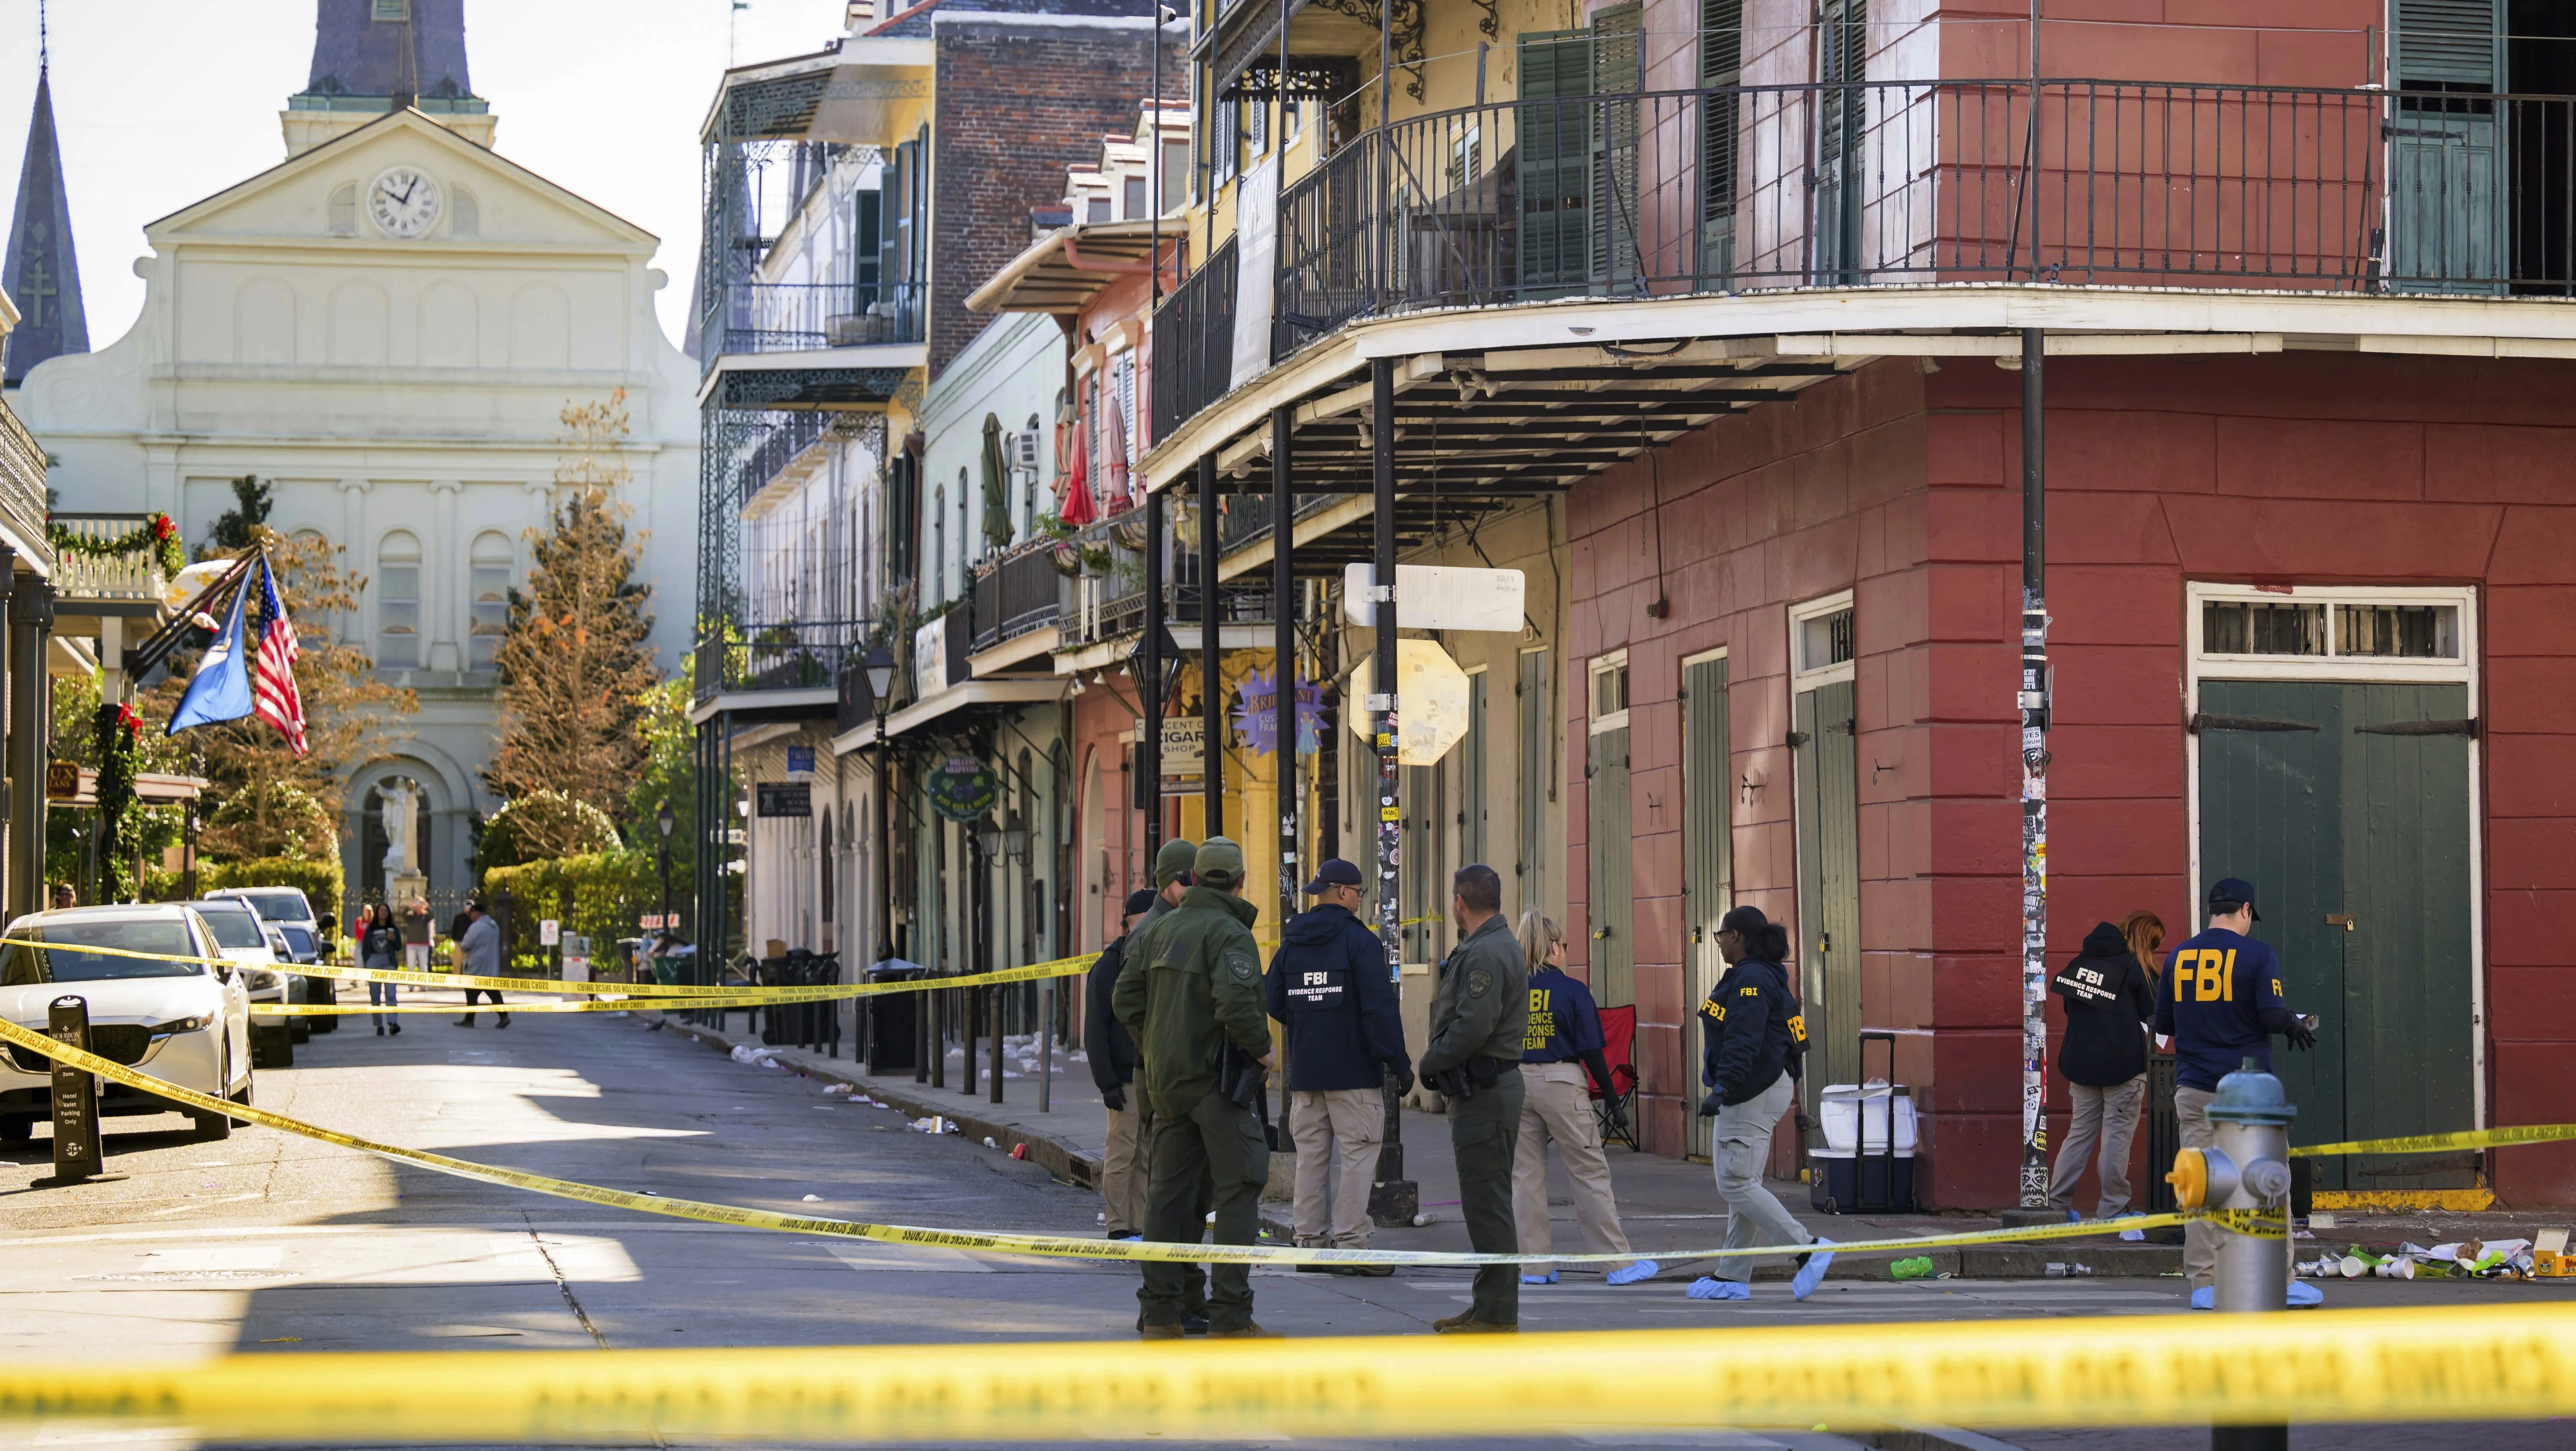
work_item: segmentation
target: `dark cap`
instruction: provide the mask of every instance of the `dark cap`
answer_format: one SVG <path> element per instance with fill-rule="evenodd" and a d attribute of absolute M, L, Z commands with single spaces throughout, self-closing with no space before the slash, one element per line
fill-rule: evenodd
<path fill-rule="evenodd" d="M 1305 895 L 1318 895 L 1330 887 L 1361 887 L 1365 881 L 1355 864 L 1344 859 L 1330 858 L 1321 863 L 1314 879 L 1303 890 Z"/>
<path fill-rule="evenodd" d="M 1198 847 L 1197 843 L 1180 838 L 1174 838 L 1165 842 L 1158 851 L 1155 862 L 1154 879 L 1158 890 L 1167 887 L 1177 879 L 1188 885 Z"/>
<path fill-rule="evenodd" d="M 1199 846 L 1192 868 L 1193 884 L 1209 886 L 1221 891 L 1230 891 L 1242 882 L 1245 870 L 1243 855 L 1238 844 L 1221 836 L 1210 838 Z"/>
<path fill-rule="evenodd" d="M 1140 888 L 1131 892 L 1126 899 L 1124 906 L 1124 915 L 1131 916 L 1140 915 L 1150 910 L 1154 902 L 1158 900 L 1157 893 L 1148 889 Z"/>
<path fill-rule="evenodd" d="M 2210 887 L 2207 898 L 2208 904 L 2212 911 L 2221 914 L 2231 914 L 2240 906 L 2251 908 L 2255 899 L 2252 885 L 2243 879 L 2228 877 L 2219 880 Z M 2262 921 L 2259 911 L 2254 911 L 2253 920 Z"/>

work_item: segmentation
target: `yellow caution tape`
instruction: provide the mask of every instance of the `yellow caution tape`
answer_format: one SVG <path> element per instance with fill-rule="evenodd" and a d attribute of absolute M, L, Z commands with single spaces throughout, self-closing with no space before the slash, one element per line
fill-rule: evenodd
<path fill-rule="evenodd" d="M 2576 1140 L 2576 1124 L 2518 1126 L 2292 1147 L 2291 1157 L 2319 1157 L 2371 1154 L 2417 1154 L 2512 1145 Z"/>
<path fill-rule="evenodd" d="M 258 969 L 307 977 L 455 989 L 472 988 L 533 993 L 671 998 L 724 998 L 753 1003 L 816 1001 L 989 985 L 1075 975 L 1086 971 L 1099 956 L 1098 952 L 983 973 L 895 982 L 782 986 L 583 982 L 280 962 L 257 964 Z M 0 944 L 138 959 L 231 967 L 244 966 L 233 959 L 147 952 L 120 948 L 0 937 Z"/>
<path fill-rule="evenodd" d="M 0 1365 L 0 1417 L 175 1423 L 208 1440 L 323 1443 L 748 1441 L 850 1444 L 1173 1439 L 1565 1436 L 1621 1430 L 1795 1427 L 1842 1431 L 1936 1424 L 2096 1427 L 2542 1420 L 2576 1413 L 2576 1306 L 2538 1305 L 2302 1315 L 2217 1315 L 1607 1332 L 1463 1340 L 1423 1335 L 1254 1342 L 1010 1344 L 1005 1353 L 961 1354 L 957 1345 L 701 1350 L 242 1354 L 188 1366 Z"/>
<path fill-rule="evenodd" d="M 1807 1245 L 1607 1253 L 1501 1254 L 1114 1241 L 1051 1234 L 961 1231 L 807 1216 L 618 1190 L 501 1168 L 374 1141 L 185 1089 L 0 1018 L 0 1041 L 27 1048 L 83 1071 L 157 1096 L 184 1110 L 211 1113 L 364 1152 L 451 1176 L 637 1212 L 741 1227 L 1048 1258 L 1235 1264 L 1382 1264 L 1425 1268 L 1540 1263 L 1629 1263 L 1644 1257 L 1686 1262 L 1708 1259 L 1789 1255 L 1807 1251 Z M 2076 1238 L 2175 1225 L 2197 1215 L 2165 1214 L 1951 1235 L 1837 1242 L 1837 1254 L 1912 1254 L 1935 1248 Z M 2250 1217 L 2240 1232 L 2264 1232 Z"/>

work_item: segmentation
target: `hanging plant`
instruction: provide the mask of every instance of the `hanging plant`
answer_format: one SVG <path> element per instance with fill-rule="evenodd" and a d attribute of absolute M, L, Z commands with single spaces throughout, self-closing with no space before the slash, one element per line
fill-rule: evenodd
<path fill-rule="evenodd" d="M 166 513 L 153 513 L 142 524 L 124 534 L 103 539 L 86 536 L 57 521 L 48 521 L 48 538 L 57 556 L 66 554 L 97 558 L 123 557 L 149 550 L 165 578 L 177 576 L 186 565 L 185 551 L 176 526 Z"/>
<path fill-rule="evenodd" d="M 124 872 L 133 848 L 127 822 L 137 801 L 134 785 L 140 755 L 139 738 L 142 720 L 127 704 L 101 704 L 93 717 L 93 747 L 98 764 L 95 791 L 98 812 L 96 841 L 102 901 L 130 900 Z"/>

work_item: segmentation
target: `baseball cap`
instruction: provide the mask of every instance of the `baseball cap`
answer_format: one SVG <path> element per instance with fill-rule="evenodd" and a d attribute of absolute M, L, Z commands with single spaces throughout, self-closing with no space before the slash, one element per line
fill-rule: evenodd
<path fill-rule="evenodd" d="M 1198 848 L 1196 843 L 1180 838 L 1175 838 L 1164 843 L 1155 857 L 1154 878 L 1157 890 L 1190 876 Z"/>
<path fill-rule="evenodd" d="M 1211 838 L 1198 848 L 1192 869 L 1196 883 L 1223 890 L 1237 886 L 1244 874 L 1244 860 L 1240 847 L 1232 841 L 1221 836 Z"/>
<path fill-rule="evenodd" d="M 1321 863 L 1314 879 L 1303 890 L 1305 895 L 1317 895 L 1334 886 L 1361 887 L 1364 879 L 1358 868 L 1346 859 L 1330 858 Z"/>
<path fill-rule="evenodd" d="M 1125 900 L 1123 914 L 1130 916 L 1140 915 L 1150 910 L 1157 899 L 1156 893 L 1148 889 L 1140 888 L 1131 892 Z"/>
<path fill-rule="evenodd" d="M 2252 885 L 2243 879 L 2228 877 L 2215 882 L 2209 890 L 2207 899 L 2211 910 L 2223 913 L 2231 913 L 2240 905 L 2251 907 L 2255 899 Z M 2253 920 L 2262 921 L 2259 911 L 2254 911 Z"/>

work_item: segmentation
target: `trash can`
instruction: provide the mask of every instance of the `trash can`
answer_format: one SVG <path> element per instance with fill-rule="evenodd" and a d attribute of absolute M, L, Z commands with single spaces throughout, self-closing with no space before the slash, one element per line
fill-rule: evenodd
<path fill-rule="evenodd" d="M 2147 1193 L 2143 1209 L 2149 1213 L 2168 1213 L 2176 1209 L 2173 1186 L 2162 1176 L 2172 1167 L 2181 1145 L 2175 1106 L 2176 1061 L 2168 1052 L 2151 1056 L 2146 1109 L 2147 1130 L 2146 1167 L 2143 1183 Z"/>
<path fill-rule="evenodd" d="M 867 1001 L 865 1056 L 869 1074 L 912 1071 L 917 1067 L 916 1041 L 923 994 L 918 991 L 875 995 Z M 871 968 L 866 978 L 871 983 L 916 981 L 924 975 L 924 968 L 897 960 Z"/>

